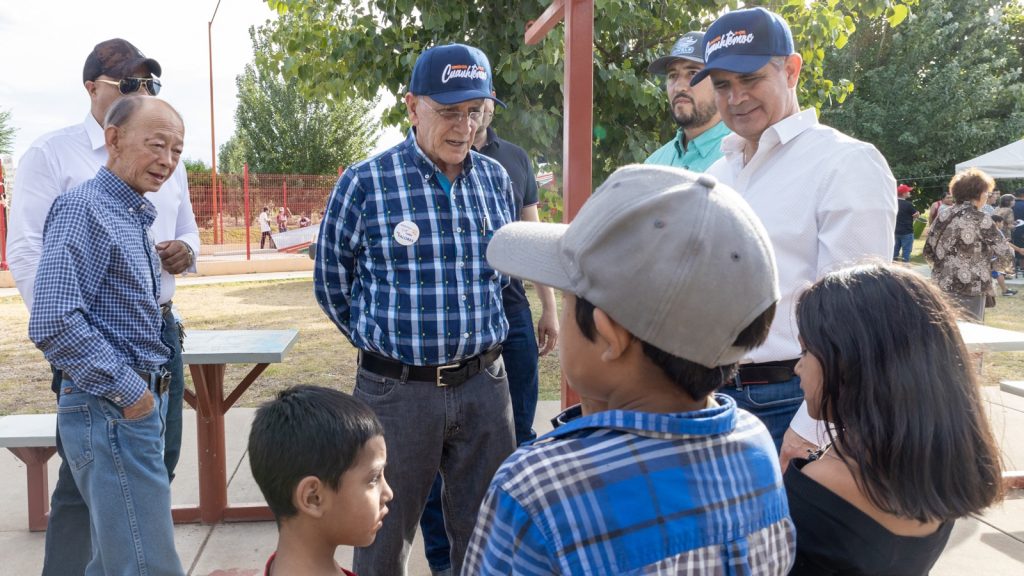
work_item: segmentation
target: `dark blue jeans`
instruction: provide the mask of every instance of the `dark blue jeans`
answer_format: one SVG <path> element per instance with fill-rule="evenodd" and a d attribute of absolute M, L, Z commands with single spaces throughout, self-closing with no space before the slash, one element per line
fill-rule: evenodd
<path fill-rule="evenodd" d="M 43 576 L 62 576 L 72 574 L 84 574 L 91 556 L 92 544 L 90 533 L 89 511 L 67 463 L 59 433 L 56 437 L 57 451 L 61 459 L 57 481 L 52 494 L 45 543 Z M 173 350 L 172 358 L 164 367 L 173 374 L 168 393 L 164 456 L 169 479 L 173 479 L 175 468 L 179 458 L 182 432 L 182 411 L 184 380 L 178 324 L 170 312 L 164 316 L 163 342 Z M 59 399 L 62 378 L 53 366 L 52 389 Z"/>
<path fill-rule="evenodd" d="M 732 397 L 739 407 L 755 415 L 765 424 L 775 443 L 777 450 L 781 450 L 783 437 L 803 400 L 803 393 L 800 387 L 800 380 L 798 376 L 788 381 L 778 383 L 741 386 L 738 376 L 732 385 L 723 386 L 718 392 Z"/>
<path fill-rule="evenodd" d="M 902 251 L 902 262 L 909 262 L 913 246 L 914 238 L 913 232 L 908 234 L 899 234 L 895 235 L 895 242 L 893 260 L 895 261 L 900 258 L 900 254 Z"/>
<path fill-rule="evenodd" d="M 164 316 L 164 327 L 162 338 L 165 344 L 171 348 L 172 356 L 164 368 L 171 373 L 171 381 L 168 390 L 164 461 L 167 469 L 169 480 L 173 481 L 177 464 L 181 453 L 183 399 L 184 385 L 184 374 L 181 356 L 182 351 L 181 347 L 182 329 L 181 324 L 169 313 Z"/>
<path fill-rule="evenodd" d="M 439 470 L 445 479 L 442 499 L 448 533 L 451 540 L 451 568 L 458 574 L 482 502 L 494 473 L 515 448 L 512 413 L 504 365 L 500 358 L 490 366 L 460 385 L 438 387 L 435 381 L 412 381 L 381 376 L 362 368 L 358 369 L 353 395 L 368 404 L 382 422 L 389 459 L 397 464 L 388 481 L 397 496 L 389 506 L 390 510 L 373 544 L 354 550 L 352 571 L 362 576 L 392 576 L 406 573 L 408 553 L 435 477 Z"/>
<path fill-rule="evenodd" d="M 538 350 L 531 310 L 527 307 L 507 314 L 509 325 L 508 337 L 502 344 L 502 354 L 508 379 L 517 446 L 536 439 L 536 434 L 532 427 L 537 407 L 539 382 L 538 371 Z M 434 482 L 420 521 L 420 527 L 423 534 L 425 554 L 432 571 L 439 572 L 450 567 L 450 548 L 445 529 L 441 501 L 442 480 L 439 474 Z"/>

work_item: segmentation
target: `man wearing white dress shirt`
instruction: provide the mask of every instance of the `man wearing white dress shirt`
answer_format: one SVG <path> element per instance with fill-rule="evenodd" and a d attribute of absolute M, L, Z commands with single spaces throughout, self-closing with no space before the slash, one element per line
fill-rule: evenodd
<path fill-rule="evenodd" d="M 139 93 L 157 95 L 160 88 L 161 67 L 157 61 L 146 57 L 132 44 L 122 39 L 112 39 L 97 44 L 86 60 L 83 72 L 83 83 L 91 101 L 90 111 L 83 122 L 45 135 L 32 144 L 19 163 L 7 241 L 8 261 L 17 287 L 27 307 L 32 308 L 34 282 L 41 252 L 44 223 L 51 205 L 60 194 L 95 176 L 108 157 L 101 123 L 111 105 L 124 95 Z M 181 357 L 181 326 L 171 303 L 175 288 L 174 274 L 195 270 L 195 262 L 199 249 L 199 235 L 189 196 L 185 168 L 182 162 L 159 191 L 144 196 L 156 206 L 157 216 L 151 230 L 161 262 L 160 304 L 164 319 L 163 342 L 173 350 L 173 356 L 165 367 L 173 375 L 169 391 L 164 460 L 171 479 L 180 454 L 182 398 L 184 379 Z M 91 548 L 88 511 L 66 461 L 62 461 L 58 480 L 52 495 L 43 574 L 82 574 L 91 556 Z M 59 372 L 54 373 L 54 392 L 58 392 L 61 379 Z M 58 439 L 58 451 L 63 459 L 63 451 Z"/>
<path fill-rule="evenodd" d="M 765 224 L 774 247 L 778 268 L 781 299 L 766 343 L 748 354 L 735 384 L 720 391 L 734 397 L 739 405 L 763 419 L 781 451 L 783 468 L 792 456 L 806 456 L 806 450 L 820 443 L 824 426 L 808 416 L 799 382 L 792 369 L 802 352 L 793 311 L 799 294 L 823 274 L 846 263 L 871 258 L 891 259 L 896 210 L 895 181 L 885 159 L 874 147 L 819 123 L 814 108 L 800 110 L 796 89 L 802 62 L 785 19 L 761 7 L 727 12 L 710 26 L 704 37 L 705 68 L 691 80 L 694 85 L 710 74 L 718 110 L 725 124 L 735 133 L 722 140 L 723 157 L 707 171 L 742 194 Z"/>

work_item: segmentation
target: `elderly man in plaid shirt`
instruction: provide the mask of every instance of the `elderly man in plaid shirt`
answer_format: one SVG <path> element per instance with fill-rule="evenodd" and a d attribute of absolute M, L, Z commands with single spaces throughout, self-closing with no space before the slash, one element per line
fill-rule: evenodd
<path fill-rule="evenodd" d="M 144 194 L 159 190 L 174 173 L 182 151 L 184 132 L 182 118 L 169 104 L 149 96 L 134 95 L 119 99 L 107 112 L 103 132 L 109 159 L 93 178 L 60 195 L 52 205 L 45 222 L 40 261 L 34 284 L 34 301 L 29 322 L 29 336 L 60 375 L 57 425 L 64 458 L 88 510 L 91 549 L 77 550 L 80 541 L 64 543 L 75 557 L 92 554 L 84 574 L 130 574 L 173 575 L 184 574 L 175 550 L 169 479 L 163 457 L 170 376 L 164 367 L 173 352 L 161 338 L 166 321 L 160 309 L 161 261 L 151 227 L 157 217 L 156 207 Z"/>
<path fill-rule="evenodd" d="M 501 271 L 564 290 L 559 353 L 568 382 L 583 398 L 583 415 L 516 451 L 497 472 L 482 506 L 462 571 L 463 575 L 786 574 L 793 560 L 795 537 L 774 445 L 765 425 L 715 390 L 733 376 L 742 357 L 766 338 L 779 296 L 772 248 L 765 231 L 748 205 L 734 192 L 710 177 L 672 168 L 648 165 L 621 168 L 593 194 L 571 225 L 518 222 L 499 230 L 488 249 L 488 262 Z"/>
<path fill-rule="evenodd" d="M 512 195 L 510 178 L 498 162 L 469 150 L 483 113 L 483 99 L 491 98 L 491 70 L 486 56 L 476 48 L 454 44 L 427 49 L 416 61 L 405 101 L 413 128 L 404 142 L 345 171 L 331 195 L 320 231 L 314 277 L 316 297 L 322 309 L 361 353 L 354 394 L 373 408 L 383 423 L 390 461 L 399 463 L 390 481 L 396 496 L 373 545 L 355 550 L 353 570 L 362 576 L 403 574 L 421 512 L 438 470 L 443 478 L 442 500 L 454 572 L 459 570 L 479 506 L 492 475 L 515 447 L 508 383 L 500 353 L 509 328 L 502 307 L 502 287 L 509 282 L 486 263 L 485 250 L 495 230 L 512 220 Z"/>

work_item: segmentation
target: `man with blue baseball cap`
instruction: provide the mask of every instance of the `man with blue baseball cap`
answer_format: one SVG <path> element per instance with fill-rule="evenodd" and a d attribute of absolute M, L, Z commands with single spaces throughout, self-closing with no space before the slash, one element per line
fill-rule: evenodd
<path fill-rule="evenodd" d="M 663 75 L 671 114 L 678 127 L 676 136 L 656 151 L 646 160 L 646 164 L 657 164 L 678 167 L 696 171 L 704 171 L 721 157 L 720 145 L 722 139 L 731 132 L 721 120 L 715 105 L 710 81 L 699 82 L 692 87 L 690 80 L 705 67 L 702 46 L 704 33 L 692 30 L 677 40 L 669 54 L 652 62 L 648 69 L 652 74 Z"/>
<path fill-rule="evenodd" d="M 763 420 L 781 450 L 783 469 L 791 456 L 806 456 L 806 449 L 820 443 L 825 428 L 807 415 L 799 380 L 792 370 L 802 352 L 794 317 L 795 302 L 801 291 L 829 271 L 851 261 L 891 257 L 896 210 L 895 181 L 884 157 L 872 146 L 819 123 L 814 108 L 801 110 L 796 93 L 802 63 L 787 22 L 779 15 L 760 7 L 725 13 L 706 30 L 703 46 L 705 68 L 691 80 L 693 85 L 710 75 L 718 111 L 726 125 L 735 133 L 722 140 L 723 157 L 707 171 L 742 194 L 762 220 L 773 242 L 778 269 L 781 298 L 768 340 L 745 357 L 734 385 L 721 390 Z"/>
<path fill-rule="evenodd" d="M 388 477 L 396 495 L 373 545 L 355 550 L 353 569 L 362 576 L 403 574 L 423 506 L 439 469 L 443 480 L 442 499 L 453 573 L 459 573 L 480 504 L 494 472 L 515 447 L 509 388 L 500 349 L 509 329 L 502 307 L 502 288 L 509 282 L 488 264 L 484 255 L 494 231 L 512 220 L 513 196 L 509 176 L 499 163 L 470 149 L 483 115 L 485 98 L 505 106 L 491 95 L 491 66 L 482 51 L 469 46 L 454 44 L 427 49 L 418 58 L 404 99 L 412 127 L 405 142 L 346 169 L 330 196 L 318 239 L 313 288 L 321 308 L 360 352 L 354 395 L 370 405 L 383 423 L 390 461 L 398 464 Z"/>

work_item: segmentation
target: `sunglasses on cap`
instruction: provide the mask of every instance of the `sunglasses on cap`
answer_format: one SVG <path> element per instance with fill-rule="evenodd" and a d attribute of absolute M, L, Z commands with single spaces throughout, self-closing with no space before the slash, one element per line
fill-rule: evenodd
<path fill-rule="evenodd" d="M 154 96 L 158 95 L 161 88 L 161 82 L 155 78 L 144 78 L 130 77 L 116 81 L 101 79 L 95 81 L 111 85 L 117 86 L 121 95 L 128 95 L 137 92 L 140 88 L 144 86 L 149 94 Z"/>

